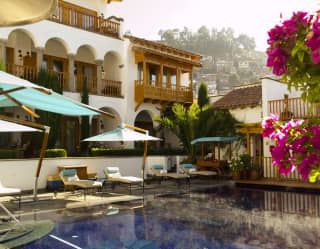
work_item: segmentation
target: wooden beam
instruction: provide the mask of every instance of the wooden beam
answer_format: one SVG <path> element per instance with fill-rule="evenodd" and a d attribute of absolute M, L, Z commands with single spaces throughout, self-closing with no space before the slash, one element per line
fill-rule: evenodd
<path fill-rule="evenodd" d="M 134 110 L 135 110 L 135 113 L 137 111 L 140 106 L 143 102 L 143 100 L 139 102 L 138 102 Z"/>
<path fill-rule="evenodd" d="M 9 95 L 8 93 L 4 93 L 0 89 L 0 93 L 3 93 L 9 100 L 10 100 L 21 108 L 23 109 L 31 115 L 36 118 L 39 118 L 39 115 L 38 115 L 30 109 L 29 108 L 25 106 L 21 103 Z"/>
<path fill-rule="evenodd" d="M 16 88 L 4 91 L 2 90 L 0 90 L 0 95 L 4 95 L 7 94 L 21 90 L 25 89 L 25 87 L 18 87 L 20 88 Z"/>
<path fill-rule="evenodd" d="M 251 155 L 251 148 L 250 137 L 251 137 L 250 133 L 246 133 L 247 143 L 247 154 L 250 155 Z"/>

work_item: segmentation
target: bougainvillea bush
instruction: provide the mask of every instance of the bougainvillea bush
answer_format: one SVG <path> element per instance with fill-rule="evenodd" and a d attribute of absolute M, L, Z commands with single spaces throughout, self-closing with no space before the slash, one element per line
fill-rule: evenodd
<path fill-rule="evenodd" d="M 301 97 L 311 103 L 320 102 L 320 21 L 318 15 L 313 15 L 306 12 L 295 12 L 290 19 L 282 21 L 281 25 L 277 25 L 268 32 L 269 37 L 268 41 L 269 47 L 267 51 L 268 58 L 267 62 L 267 66 L 271 68 L 273 73 L 278 76 L 282 76 L 282 80 L 288 84 L 288 88 L 294 87 L 302 91 L 303 93 Z"/>
<path fill-rule="evenodd" d="M 298 171 L 304 181 L 315 182 L 320 174 L 320 119 L 300 120 L 296 121 L 292 120 L 286 123 L 279 121 L 278 116 L 272 115 L 263 121 L 262 126 L 264 128 L 263 137 L 268 137 L 276 141 L 276 146 L 271 146 L 270 150 L 273 158 L 273 164 L 279 168 L 279 173 L 285 175 L 298 169 Z"/>

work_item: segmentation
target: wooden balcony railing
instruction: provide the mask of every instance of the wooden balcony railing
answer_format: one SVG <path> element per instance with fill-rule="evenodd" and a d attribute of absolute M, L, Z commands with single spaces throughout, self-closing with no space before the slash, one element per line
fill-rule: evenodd
<path fill-rule="evenodd" d="M 56 22 L 85 30 L 119 38 L 120 36 L 120 24 L 116 22 L 111 21 L 101 16 L 97 16 L 91 10 L 87 10 L 79 6 L 73 5 L 59 1 L 55 14 L 49 17 L 49 20 Z"/>
<path fill-rule="evenodd" d="M 296 171 L 293 172 L 288 174 L 289 175 L 282 175 L 280 174 L 277 166 L 273 165 L 273 161 L 272 157 L 255 157 L 254 160 L 262 166 L 263 170 L 263 177 L 266 178 L 270 179 L 287 180 L 301 181 L 301 178 L 298 172 Z"/>
<path fill-rule="evenodd" d="M 76 80 L 76 92 L 82 92 L 82 88 L 85 81 L 87 83 L 88 91 L 89 93 L 93 94 L 97 94 L 97 78 L 93 76 L 83 75 L 77 75 L 75 76 Z"/>
<path fill-rule="evenodd" d="M 135 83 L 135 98 L 137 102 L 141 99 L 147 99 L 163 101 L 172 102 L 189 103 L 193 101 L 193 99 L 192 90 L 188 87 L 180 86 L 180 88 L 178 89 L 168 88 L 164 87 L 156 86 L 156 84 L 152 84 L 144 85 L 142 80 L 136 80 Z"/>
<path fill-rule="evenodd" d="M 116 81 L 112 80 L 102 79 L 102 94 L 103 96 L 114 97 L 121 97 L 121 88 L 122 82 L 120 81 Z"/>
<path fill-rule="evenodd" d="M 21 78 L 34 82 L 37 76 L 37 68 L 35 67 L 30 67 L 13 64 L 8 64 L 6 65 L 7 69 L 7 72 Z"/>
<path fill-rule="evenodd" d="M 68 73 L 66 72 L 58 72 L 51 70 L 47 70 L 47 71 L 49 74 L 57 76 L 57 77 L 59 81 L 60 88 L 64 91 L 70 91 L 70 87 L 68 83 Z"/>
<path fill-rule="evenodd" d="M 276 114 L 279 116 L 280 120 L 287 121 L 285 120 L 296 119 L 307 119 L 316 116 L 320 116 L 320 104 L 315 104 L 311 105 L 310 103 L 305 102 L 300 98 L 284 98 L 284 99 L 268 101 L 269 114 L 272 113 L 272 114 Z"/>

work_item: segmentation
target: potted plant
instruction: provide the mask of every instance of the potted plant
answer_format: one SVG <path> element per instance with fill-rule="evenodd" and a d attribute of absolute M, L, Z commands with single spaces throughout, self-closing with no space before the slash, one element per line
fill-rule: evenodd
<path fill-rule="evenodd" d="M 243 154 L 239 156 L 240 160 L 241 161 L 243 166 L 242 177 L 244 179 L 248 179 L 250 176 L 250 170 L 252 163 L 252 157 L 250 155 L 246 154 Z"/>
<path fill-rule="evenodd" d="M 260 174 L 261 168 L 259 164 L 253 162 L 251 165 L 250 170 L 250 180 L 258 180 L 260 178 Z"/>
<path fill-rule="evenodd" d="M 241 173 L 243 170 L 243 164 L 241 160 L 239 159 L 234 159 L 236 158 L 232 159 L 230 166 L 230 168 L 232 172 L 232 180 L 237 180 L 241 179 Z"/>

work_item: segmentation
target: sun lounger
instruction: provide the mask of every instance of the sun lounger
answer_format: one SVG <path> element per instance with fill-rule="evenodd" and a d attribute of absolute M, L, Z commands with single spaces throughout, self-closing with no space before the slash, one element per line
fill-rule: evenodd
<path fill-rule="evenodd" d="M 17 200 L 18 198 L 19 203 L 19 207 L 20 209 L 21 197 L 21 191 L 20 189 L 4 187 L 0 181 L 0 197 L 7 196 L 12 196 L 16 198 Z"/>
<path fill-rule="evenodd" d="M 102 183 L 97 181 L 85 180 L 80 180 L 77 174 L 77 170 L 75 169 L 67 169 L 69 170 L 64 170 L 59 173 L 60 177 L 65 186 L 70 186 L 80 188 L 84 190 L 84 197 L 86 197 L 86 190 L 89 189 L 100 188 L 102 187 Z"/>
<path fill-rule="evenodd" d="M 213 171 L 199 171 L 194 168 L 192 164 L 180 164 L 180 169 L 186 174 L 192 176 L 204 176 L 211 177 L 217 175 L 217 172 Z"/>
<path fill-rule="evenodd" d="M 112 183 L 122 183 L 129 184 L 130 190 L 130 194 L 131 192 L 131 185 L 134 184 L 138 184 L 143 183 L 143 179 L 141 178 L 130 176 L 122 176 L 118 167 L 107 167 L 104 169 L 104 173 L 108 180 L 109 181 Z"/>
<path fill-rule="evenodd" d="M 152 165 L 151 169 L 154 175 L 162 180 L 163 179 L 167 178 L 171 178 L 177 180 L 185 179 L 185 180 L 189 181 L 189 176 L 185 174 L 171 173 L 167 173 L 167 170 L 164 169 L 163 165 L 157 164 L 153 165 Z"/>

